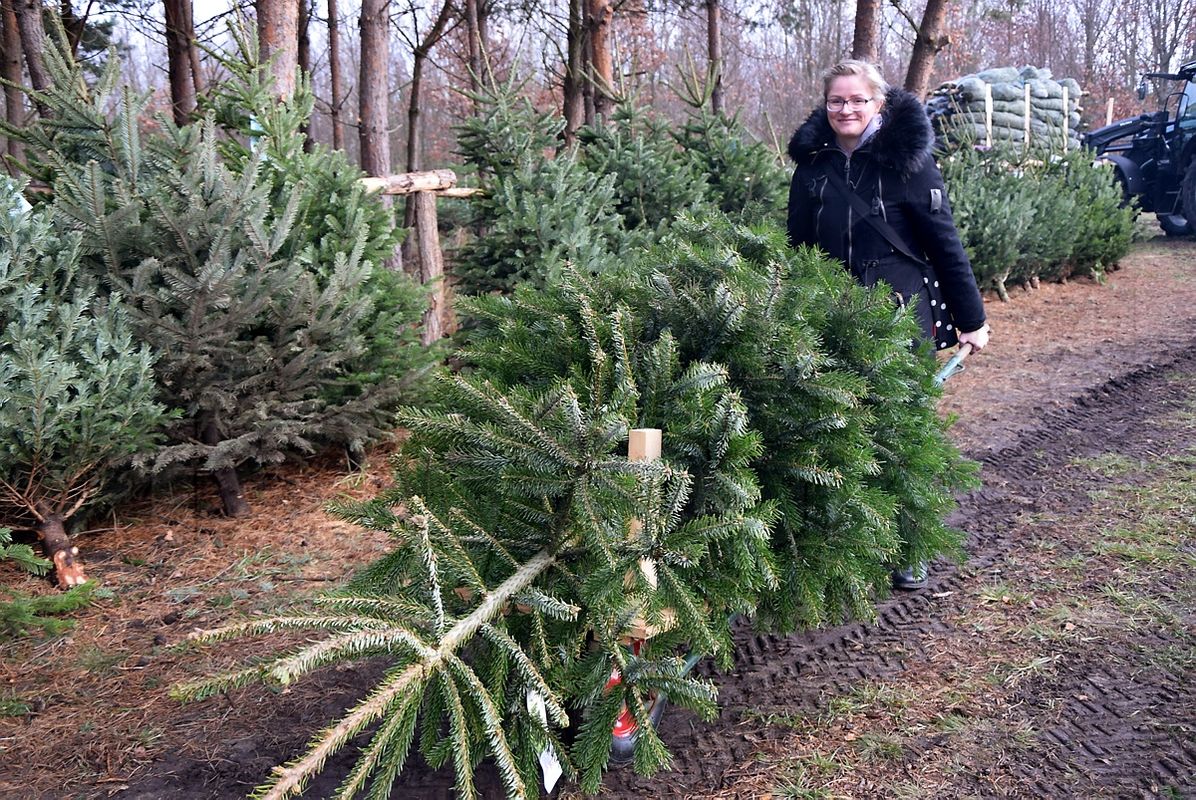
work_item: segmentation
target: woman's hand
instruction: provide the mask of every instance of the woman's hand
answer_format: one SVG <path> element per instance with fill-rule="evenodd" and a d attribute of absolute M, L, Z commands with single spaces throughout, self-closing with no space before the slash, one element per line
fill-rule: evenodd
<path fill-rule="evenodd" d="M 957 336 L 960 345 L 969 344 L 972 346 L 974 352 L 981 352 L 988 342 L 990 331 L 990 326 L 986 323 L 980 328 L 974 331 L 961 333 Z"/>

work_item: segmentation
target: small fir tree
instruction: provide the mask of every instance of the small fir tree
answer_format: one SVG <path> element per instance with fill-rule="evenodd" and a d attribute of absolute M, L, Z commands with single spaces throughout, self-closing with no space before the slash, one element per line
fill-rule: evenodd
<path fill-rule="evenodd" d="M 0 521 L 9 526 L 35 528 L 63 587 L 82 585 L 86 577 L 65 529 L 71 518 L 104 496 L 119 467 L 153 447 L 154 433 L 165 417 L 155 397 L 152 356 L 147 346 L 134 344 L 119 295 L 97 303 L 94 285 L 80 267 L 80 238 L 76 235 L 61 235 L 61 220 L 45 210 L 22 210 L 18 188 L 6 180 L 0 182 L 0 382 L 5 389 L 0 398 Z"/>
<path fill-rule="evenodd" d="M 93 93 L 64 52 L 48 60 L 58 79 L 45 99 L 56 110 L 53 118 L 32 126 L 26 139 L 39 154 L 35 165 L 53 186 L 55 207 L 82 233 L 86 267 L 126 298 L 139 337 L 161 353 L 156 367 L 164 399 L 184 414 L 168 431 L 172 444 L 157 453 L 151 466 L 158 473 L 195 464 L 215 476 L 227 514 L 246 512 L 236 469 L 242 464 L 272 462 L 331 441 L 355 448 L 388 432 L 399 367 L 427 368 L 427 357 L 403 358 L 420 346 L 403 337 L 402 321 L 418 319 L 414 289 L 397 277 L 371 281 L 380 227 L 345 169 L 315 173 L 330 180 L 319 191 L 337 188 L 347 202 L 335 213 L 324 213 L 305 182 L 292 182 L 297 166 L 283 166 L 287 159 L 300 159 L 300 113 L 285 105 L 264 111 L 263 144 L 250 152 L 222 136 L 210 118 L 181 129 L 158 117 L 159 133 L 140 130 L 145 99 L 124 88 L 110 115 L 106 95 L 118 82 L 114 64 Z M 258 97 L 250 82 L 243 90 L 245 97 Z"/>
<path fill-rule="evenodd" d="M 516 97 L 514 86 L 501 86 L 480 97 L 486 111 L 468 119 L 458 130 L 458 149 L 466 164 L 476 169 L 479 184 L 486 192 L 471 204 L 474 235 L 455 255 L 453 271 L 461 291 L 467 294 L 512 290 L 522 282 L 542 286 L 559 280 L 566 260 L 585 265 L 596 272 L 616 263 L 626 244 L 626 235 L 615 207 L 615 176 L 594 174 L 584 168 L 575 149 L 567 149 L 550 158 L 546 155 L 563 128 L 563 120 L 551 114 L 538 112 L 523 98 Z"/>
<path fill-rule="evenodd" d="M 680 149 L 670 133 L 671 123 L 654 116 L 631 103 L 622 103 L 612 118 L 596 128 L 583 128 L 578 132 L 582 165 L 593 174 L 614 176 L 614 206 L 627 230 L 640 232 L 650 241 L 658 237 L 682 213 L 701 215 L 709 202 L 707 195 L 707 175 L 693 168 L 693 156 Z"/>
<path fill-rule="evenodd" d="M 790 175 L 780 160 L 779 153 L 753 138 L 735 116 L 716 115 L 703 108 L 694 110 L 684 124 L 674 135 L 679 146 L 689 159 L 692 171 L 706 179 L 706 197 L 709 203 L 735 221 L 752 224 L 767 220 L 779 225 L 783 219 Z"/>

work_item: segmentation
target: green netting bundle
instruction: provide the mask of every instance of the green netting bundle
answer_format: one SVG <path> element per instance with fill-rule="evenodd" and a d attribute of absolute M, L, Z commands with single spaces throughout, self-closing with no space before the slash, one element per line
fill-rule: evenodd
<path fill-rule="evenodd" d="M 994 141 L 1022 143 L 1025 139 L 1028 117 L 1031 145 L 1059 147 L 1066 139 L 1067 149 L 1079 149 L 1080 104 L 1081 88 L 1072 78 L 1053 79 L 1049 70 L 1026 66 L 1020 70 L 1010 67 L 990 69 L 943 83 L 933 94 L 927 105 L 940 135 L 950 141 L 973 140 L 984 141 L 988 133 L 986 122 L 986 87 L 992 100 L 991 135 Z"/>

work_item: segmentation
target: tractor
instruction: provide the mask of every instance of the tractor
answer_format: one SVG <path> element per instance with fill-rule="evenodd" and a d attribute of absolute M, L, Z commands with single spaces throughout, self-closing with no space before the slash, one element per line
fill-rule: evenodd
<path fill-rule="evenodd" d="M 1098 161 L 1111 165 L 1128 203 L 1135 200 L 1142 210 L 1155 213 L 1162 229 L 1169 236 L 1196 235 L 1196 59 L 1182 65 L 1176 73 L 1151 72 L 1143 75 L 1137 91 L 1140 100 L 1146 100 L 1149 88 L 1148 81 L 1157 81 L 1162 103 L 1159 111 L 1121 120 L 1089 132 L 1084 139 L 1085 145 L 1096 152 Z"/>

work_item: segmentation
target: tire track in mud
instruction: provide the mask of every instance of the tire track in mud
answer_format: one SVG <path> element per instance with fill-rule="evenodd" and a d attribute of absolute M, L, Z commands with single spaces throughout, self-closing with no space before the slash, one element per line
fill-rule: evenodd
<path fill-rule="evenodd" d="M 719 676 L 708 663 L 699 668 L 719 685 L 720 718 L 708 724 L 681 710 L 666 717 L 659 731 L 675 757 L 673 770 L 650 780 L 623 769 L 607 775 L 604 798 L 691 797 L 718 791 L 734 782 L 736 767 L 752 759 L 762 742 L 786 736 L 784 728 L 743 721 L 745 713 L 756 719 L 770 715 L 816 715 L 829 697 L 846 694 L 863 681 L 888 680 L 904 672 L 906 660 L 924 654 L 922 635 L 944 630 L 943 617 L 954 608 L 950 594 L 999 561 L 1014 543 L 1010 537 L 1024 515 L 1055 508 L 1083 514 L 1091 502 L 1071 486 L 1062 472 L 1073 459 L 1112 451 L 1129 456 L 1154 456 L 1167 449 L 1142 422 L 1182 407 L 1194 382 L 1176 379 L 1196 374 L 1196 353 L 1186 349 L 1162 363 L 1140 368 L 1083 393 L 1070 406 L 1047 413 L 1036 427 L 1005 449 L 969 454 L 981 462 L 984 487 L 962 498 L 951 523 L 967 532 L 965 565 L 935 564 L 929 586 L 920 592 L 898 594 L 880 604 L 876 620 L 786 636 L 759 634 L 742 625 L 735 635 L 735 669 Z M 1067 675 L 1075 685 L 1064 685 L 1062 695 L 1072 699 L 1054 712 L 1058 722 L 1043 733 L 1048 746 L 1014 770 L 1028 795 L 1069 798 L 1077 775 L 1089 781 L 1147 797 L 1158 792 L 1160 783 L 1196 789 L 1196 740 L 1191 733 L 1196 703 L 1174 676 L 1154 676 L 1155 682 L 1127 680 L 1095 663 L 1089 674 Z M 1099 658 L 1099 654 L 1077 654 L 1079 660 Z"/>

